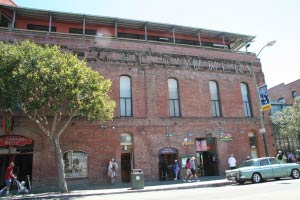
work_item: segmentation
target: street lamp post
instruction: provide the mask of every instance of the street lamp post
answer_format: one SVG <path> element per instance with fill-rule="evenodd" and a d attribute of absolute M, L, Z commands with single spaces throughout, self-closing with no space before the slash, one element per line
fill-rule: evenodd
<path fill-rule="evenodd" d="M 270 46 L 272 46 L 277 42 L 274 40 L 269 42 L 264 46 L 263 46 L 259 52 L 256 57 L 258 57 L 264 48 Z"/>
<path fill-rule="evenodd" d="M 253 80 L 255 87 L 255 88 L 257 92 L 257 101 L 259 110 L 260 126 L 260 132 L 262 135 L 264 144 L 265 154 L 268 158 L 269 154 L 268 149 L 268 145 L 265 132 L 266 133 L 264 124 L 263 111 L 261 108 L 259 95 L 258 90 L 257 82 L 254 70 L 253 63 L 253 61 L 251 64 Z M 272 46 L 277 42 L 275 41 L 276 40 L 268 42 L 265 46 L 263 46 L 259 52 L 256 57 L 258 57 L 264 48 L 270 46 Z"/>

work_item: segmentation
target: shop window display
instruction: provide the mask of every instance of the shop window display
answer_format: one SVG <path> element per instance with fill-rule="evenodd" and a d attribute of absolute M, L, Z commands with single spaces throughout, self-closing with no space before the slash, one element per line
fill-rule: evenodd
<path fill-rule="evenodd" d="M 64 165 L 66 179 L 67 178 L 86 177 L 87 177 L 88 172 L 87 167 L 87 155 L 85 152 L 81 151 L 69 151 L 64 153 L 63 158 L 65 166 Z"/>

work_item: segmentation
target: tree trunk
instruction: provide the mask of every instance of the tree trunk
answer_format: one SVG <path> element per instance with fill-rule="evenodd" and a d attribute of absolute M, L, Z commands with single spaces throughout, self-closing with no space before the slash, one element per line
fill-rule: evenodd
<path fill-rule="evenodd" d="M 68 191 L 67 185 L 64 172 L 63 154 L 62 154 L 59 142 L 57 138 L 52 135 L 50 135 L 50 139 L 52 143 L 53 143 L 55 147 L 55 151 L 57 163 L 57 170 L 59 182 L 59 188 L 60 192 L 65 193 L 69 192 Z"/>

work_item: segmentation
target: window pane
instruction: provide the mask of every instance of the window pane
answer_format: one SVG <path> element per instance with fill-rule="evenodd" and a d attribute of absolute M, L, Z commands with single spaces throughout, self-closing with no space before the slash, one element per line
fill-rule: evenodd
<path fill-rule="evenodd" d="M 168 83 L 169 95 L 169 99 L 178 99 L 178 93 L 177 80 L 173 79 L 168 79 Z"/>
<path fill-rule="evenodd" d="M 251 115 L 250 106 L 248 102 L 245 102 L 243 103 L 244 107 L 244 113 L 246 117 L 251 117 Z"/>
<path fill-rule="evenodd" d="M 179 101 L 177 100 L 175 101 L 174 102 L 174 106 L 175 112 L 174 116 L 179 116 Z"/>
<path fill-rule="evenodd" d="M 243 101 L 248 101 L 248 93 L 246 84 L 242 83 L 241 84 L 241 89 L 242 97 Z"/>
<path fill-rule="evenodd" d="M 170 116 L 175 116 L 174 104 L 172 100 L 169 101 L 169 106 Z"/>
<path fill-rule="evenodd" d="M 216 117 L 220 117 L 221 116 L 220 111 L 220 106 L 218 90 L 218 86 L 216 82 L 214 81 L 209 81 L 209 85 L 211 98 L 211 108 L 212 116 Z"/>
<path fill-rule="evenodd" d="M 244 112 L 245 117 L 250 117 L 252 116 L 250 104 L 249 100 L 248 89 L 247 85 L 244 83 L 242 83 L 240 84 L 242 97 L 243 102 Z"/>
<path fill-rule="evenodd" d="M 280 164 L 278 160 L 274 158 L 270 158 L 270 161 L 271 165 Z"/>
<path fill-rule="evenodd" d="M 131 82 L 129 77 L 125 76 L 121 76 L 120 79 L 120 97 L 124 97 L 131 98 Z"/>
<path fill-rule="evenodd" d="M 175 117 L 180 116 L 179 96 L 178 91 L 178 85 L 177 80 L 173 79 L 168 79 L 168 83 L 169 97 L 169 108 L 170 116 Z"/>
<path fill-rule="evenodd" d="M 71 177 L 70 174 L 72 174 L 72 152 L 70 151 L 63 154 L 64 165 L 64 169 L 66 176 L 67 177 Z"/>
<path fill-rule="evenodd" d="M 131 113 L 132 109 L 131 108 L 131 99 L 127 99 L 126 102 L 126 116 L 132 116 Z"/>
<path fill-rule="evenodd" d="M 85 152 L 79 151 L 70 151 L 65 153 L 64 153 L 63 157 L 65 166 L 65 175 L 67 178 L 80 177 L 87 177 L 88 173 L 87 166 L 87 155 Z"/>
<path fill-rule="evenodd" d="M 218 117 L 220 117 L 220 110 L 219 101 L 214 101 L 214 102 L 213 106 L 214 104 L 213 116 Z"/>
<path fill-rule="evenodd" d="M 124 99 L 120 99 L 120 116 L 125 116 L 125 107 L 126 109 L 125 104 L 125 99 L 123 98 Z"/>
<path fill-rule="evenodd" d="M 120 79 L 120 116 L 132 116 L 132 104 L 131 87 L 131 81 L 130 77 L 126 76 L 121 76 Z"/>
<path fill-rule="evenodd" d="M 209 81 L 209 85 L 210 89 L 211 100 L 218 100 L 218 91 L 216 82 L 212 81 Z"/>
<path fill-rule="evenodd" d="M 215 105 L 213 101 L 211 101 L 211 108 L 212 116 L 216 116 L 216 112 Z"/>
<path fill-rule="evenodd" d="M 266 166 L 270 165 L 268 159 L 264 159 L 260 161 L 260 165 L 262 166 Z"/>

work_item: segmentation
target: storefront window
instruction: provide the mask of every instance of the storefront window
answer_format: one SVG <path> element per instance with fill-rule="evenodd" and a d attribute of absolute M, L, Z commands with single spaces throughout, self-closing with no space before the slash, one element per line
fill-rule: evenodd
<path fill-rule="evenodd" d="M 87 155 L 85 152 L 81 151 L 68 151 L 63 154 L 63 158 L 65 166 L 64 167 L 65 173 L 65 177 L 68 178 L 87 177 L 88 173 L 87 162 Z"/>

